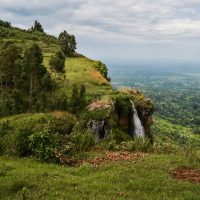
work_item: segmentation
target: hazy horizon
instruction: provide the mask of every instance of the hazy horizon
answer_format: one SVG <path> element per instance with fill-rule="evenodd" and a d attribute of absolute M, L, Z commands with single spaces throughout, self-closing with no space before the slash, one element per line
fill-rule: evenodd
<path fill-rule="evenodd" d="M 42 1 L 36 0 L 0 0 L 0 5 L 1 19 L 9 21 L 15 26 L 23 28 L 30 28 L 35 20 L 40 21 L 47 33 L 52 34 L 56 36 L 65 29 L 71 33 L 75 34 L 77 39 L 78 47 L 77 51 L 89 57 L 101 60 L 107 64 L 130 64 L 132 63 L 144 65 L 154 65 L 179 64 L 200 65 L 200 1 L 196 0 L 143 0 L 139 1 L 133 0 L 128 0 L 125 2 L 118 0 L 112 0 L 108 1 L 102 0 L 95 1 L 89 0 L 57 0 L 56 2 L 52 0 L 46 0 Z"/>

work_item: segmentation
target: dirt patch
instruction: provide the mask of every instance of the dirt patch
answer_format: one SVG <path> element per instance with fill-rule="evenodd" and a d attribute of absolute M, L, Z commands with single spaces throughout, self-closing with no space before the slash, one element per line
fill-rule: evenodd
<path fill-rule="evenodd" d="M 89 72 L 89 76 L 94 79 L 101 83 L 101 84 L 105 83 L 109 83 L 108 82 L 101 74 L 102 73 L 97 72 L 99 71 L 93 70 Z"/>
<path fill-rule="evenodd" d="M 99 167 L 98 166 L 110 163 L 122 161 L 137 161 L 138 159 L 145 158 L 147 154 L 143 153 L 139 153 L 121 152 L 105 152 L 102 156 L 96 157 L 93 159 L 84 160 L 80 160 L 79 163 L 81 165 L 85 164 L 89 164 L 95 167 Z"/>
<path fill-rule="evenodd" d="M 86 164 L 88 164 L 94 167 L 96 167 L 107 164 L 122 161 L 126 161 L 135 162 L 140 159 L 144 159 L 147 155 L 146 153 L 142 153 L 138 152 L 139 153 L 123 152 L 114 152 L 110 151 L 102 152 L 100 153 L 102 154 L 92 159 L 82 159 L 76 160 L 78 159 L 72 159 L 68 157 L 63 155 L 59 152 L 57 150 L 54 152 L 57 159 L 59 160 L 60 164 L 65 165 L 76 167 Z"/>
<path fill-rule="evenodd" d="M 172 177 L 176 179 L 188 182 L 196 183 L 200 183 L 200 171 L 198 170 L 187 167 L 180 167 L 176 169 L 171 171 Z"/>

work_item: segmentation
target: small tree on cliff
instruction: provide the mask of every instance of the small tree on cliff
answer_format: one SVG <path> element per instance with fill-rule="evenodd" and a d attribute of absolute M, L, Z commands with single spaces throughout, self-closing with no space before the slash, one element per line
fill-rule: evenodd
<path fill-rule="evenodd" d="M 44 32 L 44 31 L 41 24 L 40 25 L 40 21 L 39 23 L 36 19 L 34 23 L 34 24 L 31 28 L 32 31 Z"/>
<path fill-rule="evenodd" d="M 62 32 L 61 32 L 58 38 L 59 43 L 62 51 L 65 55 L 65 56 L 69 56 L 74 54 L 76 49 L 76 40 L 74 35 L 71 35 L 66 32 L 66 30 Z"/>

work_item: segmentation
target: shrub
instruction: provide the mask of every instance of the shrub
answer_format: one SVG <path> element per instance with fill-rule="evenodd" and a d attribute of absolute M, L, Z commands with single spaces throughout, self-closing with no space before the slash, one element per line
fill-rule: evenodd
<path fill-rule="evenodd" d="M 47 128 L 39 132 L 33 133 L 33 134 L 29 136 L 29 147 L 33 155 L 42 161 L 53 161 L 55 158 L 54 151 L 56 147 L 57 145 L 58 147 L 58 139 L 57 135 L 51 133 L 50 129 Z"/>
<path fill-rule="evenodd" d="M 55 159 L 54 150 L 56 149 L 61 150 L 68 153 L 67 148 L 68 143 L 70 142 L 69 138 L 75 123 L 75 118 L 70 114 L 62 112 L 54 112 L 53 114 L 43 115 L 37 115 L 33 117 L 20 120 L 17 123 L 17 127 L 11 126 L 7 124 L 3 125 L 4 132 L 2 137 L 0 137 L 0 153 L 8 155 L 17 155 L 21 157 L 32 156 L 37 158 L 42 161 L 50 161 L 54 162 L 56 158 Z"/>
<path fill-rule="evenodd" d="M 16 150 L 18 155 L 22 157 L 29 156 L 32 154 L 31 147 L 30 149 L 29 142 L 30 142 L 29 139 L 30 135 L 33 134 L 33 127 L 28 123 L 27 122 L 24 126 L 19 128 L 16 140 L 17 149 Z"/>
<path fill-rule="evenodd" d="M 9 131 L 11 128 L 9 120 L 7 120 L 0 123 L 0 136 L 2 137 L 7 134 L 9 133 Z"/>
<path fill-rule="evenodd" d="M 71 137 L 71 141 L 74 145 L 74 150 L 77 151 L 81 151 L 86 150 L 86 151 L 88 150 L 95 145 L 95 142 L 93 138 L 92 134 L 86 131 L 87 132 L 81 133 L 83 132 L 77 132 L 73 133 Z"/>
<path fill-rule="evenodd" d="M 136 137 L 135 139 L 134 137 L 134 140 L 122 143 L 121 148 L 122 149 L 128 151 L 136 151 L 145 152 L 149 151 L 152 145 L 153 144 L 151 144 L 149 139 L 145 139 L 144 141 L 144 139 L 140 137 Z"/>
<path fill-rule="evenodd" d="M 52 118 L 49 123 L 51 132 L 53 133 L 57 133 L 63 135 L 69 134 L 68 135 L 72 132 L 72 130 L 75 124 L 75 120 L 73 116 L 69 114 L 63 114 L 65 115 L 57 116 Z"/>

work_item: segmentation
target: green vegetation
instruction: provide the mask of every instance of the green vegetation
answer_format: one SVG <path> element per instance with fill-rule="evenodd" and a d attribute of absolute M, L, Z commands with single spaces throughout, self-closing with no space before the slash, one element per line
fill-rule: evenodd
<path fill-rule="evenodd" d="M 58 38 L 46 34 L 39 22 L 35 21 L 34 26 L 29 30 L 23 30 L 12 27 L 9 22 L 0 21 L 0 154 L 0 199 L 149 199 L 198 199 L 200 186 L 178 180 L 171 176 L 171 170 L 181 166 L 186 166 L 200 169 L 200 155 L 199 150 L 200 136 L 194 132 L 198 133 L 198 117 L 191 119 L 191 100 L 183 112 L 184 116 L 179 112 L 175 113 L 173 109 L 182 103 L 172 103 L 172 107 L 167 110 L 160 101 L 156 107 L 157 112 L 150 136 L 150 128 L 154 106 L 151 101 L 145 97 L 143 93 L 133 89 L 126 89 L 119 91 L 113 90 L 109 82 L 108 70 L 105 64 L 87 58 L 75 52 L 76 48 L 76 40 L 74 35 L 69 35 L 66 30 L 60 34 Z M 149 138 L 153 134 L 153 144 L 152 139 L 132 138 L 129 133 L 133 128 L 133 118 L 131 99 L 133 101 Z M 149 80 L 149 85 L 145 91 L 157 101 L 163 94 L 166 102 L 175 94 L 175 89 L 171 95 L 162 88 L 151 88 L 153 82 L 147 73 L 144 78 L 134 75 L 134 85 L 141 84 L 139 79 Z M 193 96 L 195 113 L 198 114 L 198 94 Z M 117 159 L 120 152 L 129 158 L 125 160 Z M 192 123 L 191 127 L 182 125 L 187 120 Z M 111 151 L 111 159 L 105 156 L 106 151 Z M 135 155 L 135 159 L 129 159 L 130 153 Z M 102 163 L 96 164 L 99 156 Z M 181 125 L 174 124 L 175 121 Z M 164 87 L 169 87 L 163 83 Z"/>
<path fill-rule="evenodd" d="M 58 38 L 58 41 L 60 45 L 62 52 L 67 56 L 73 55 L 75 53 L 76 47 L 76 40 L 74 35 L 71 35 L 66 32 L 66 30 L 62 32 L 61 32 Z"/>
<path fill-rule="evenodd" d="M 183 148 L 189 148 L 198 149 L 200 144 L 200 135 L 194 133 L 192 129 L 179 125 L 175 125 L 172 123 L 168 121 L 158 117 L 155 117 L 154 119 L 154 123 L 152 127 L 152 133 L 154 136 L 154 144 L 159 146 L 159 148 L 161 148 L 165 149 L 165 147 L 170 147 L 170 146 L 176 149 Z"/>
<path fill-rule="evenodd" d="M 11 28 L 11 23 L 9 22 L 0 20 L 0 26 L 2 27 Z"/>
<path fill-rule="evenodd" d="M 62 166 L 38 163 L 30 159 L 21 159 L 1 157 L 0 162 L 0 198 L 3 199 L 59 199 L 131 199 L 158 200 L 162 199 L 171 200 L 175 199 L 180 200 L 199 199 L 199 195 L 200 185 L 179 180 L 175 180 L 170 174 L 172 170 L 180 166 L 187 166 L 191 167 L 191 163 L 186 160 L 184 156 L 180 155 L 148 155 L 146 158 L 131 162 L 119 162 L 97 167 L 97 168 L 86 165 L 76 168 L 71 168 Z M 199 164 L 193 164 L 192 166 L 200 170 Z"/>
<path fill-rule="evenodd" d="M 200 120 L 200 96 L 199 92 L 200 88 L 200 73 L 199 71 L 192 73 L 187 72 L 187 70 L 179 69 L 174 70 L 169 67 L 165 69 L 165 68 L 158 69 L 152 67 L 147 69 L 143 68 L 136 67 L 128 68 L 129 74 L 126 70 L 115 67 L 113 70 L 111 67 L 111 72 L 112 76 L 113 84 L 116 87 L 124 86 L 138 88 L 142 90 L 146 96 L 150 97 L 154 101 L 155 107 L 155 111 L 156 115 L 171 122 L 176 125 L 176 124 L 191 128 L 192 128 L 194 133 L 199 134 Z"/>
<path fill-rule="evenodd" d="M 36 20 L 34 23 L 35 24 L 31 27 L 31 31 L 33 31 L 44 32 L 44 31 L 41 24 Z"/>
<path fill-rule="evenodd" d="M 59 51 L 53 56 L 52 56 L 49 62 L 49 64 L 53 69 L 54 70 L 57 72 L 64 73 L 65 65 L 65 58 L 62 52 L 60 51 Z"/>

